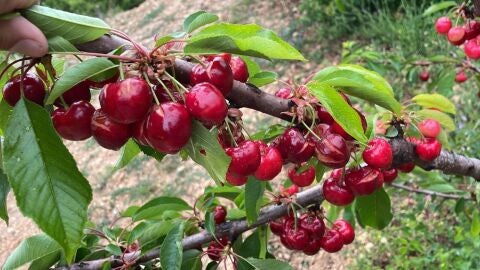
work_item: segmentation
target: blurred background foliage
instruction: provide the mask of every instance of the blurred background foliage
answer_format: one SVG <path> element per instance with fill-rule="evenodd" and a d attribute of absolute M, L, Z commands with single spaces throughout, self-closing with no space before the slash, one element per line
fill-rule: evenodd
<path fill-rule="evenodd" d="M 44 0 L 40 2 L 43 5 L 75 13 L 87 15 L 91 15 L 99 17 L 104 17 L 106 13 L 113 12 L 117 12 L 125 10 L 131 9 L 141 4 L 145 0 L 97 0 L 93 1 L 89 0 Z"/>

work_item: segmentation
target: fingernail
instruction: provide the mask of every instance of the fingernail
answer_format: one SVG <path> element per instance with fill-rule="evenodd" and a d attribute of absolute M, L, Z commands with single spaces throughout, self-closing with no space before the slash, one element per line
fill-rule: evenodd
<path fill-rule="evenodd" d="M 34 57 L 39 57 L 45 55 L 47 51 L 45 47 L 40 43 L 34 40 L 28 39 L 18 41 L 14 46 L 11 47 L 10 51 L 19 53 Z"/>

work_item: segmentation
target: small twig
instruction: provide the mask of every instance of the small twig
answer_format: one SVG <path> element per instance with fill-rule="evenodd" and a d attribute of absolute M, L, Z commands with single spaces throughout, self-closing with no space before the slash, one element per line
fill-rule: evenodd
<path fill-rule="evenodd" d="M 397 188 L 405 190 L 410 192 L 427 195 L 440 197 L 449 199 L 453 199 L 457 200 L 461 199 L 468 200 L 473 200 L 471 197 L 467 196 L 456 195 L 438 192 L 433 191 L 429 190 L 419 189 L 399 184 L 393 183 L 392 182 L 391 186 Z"/>

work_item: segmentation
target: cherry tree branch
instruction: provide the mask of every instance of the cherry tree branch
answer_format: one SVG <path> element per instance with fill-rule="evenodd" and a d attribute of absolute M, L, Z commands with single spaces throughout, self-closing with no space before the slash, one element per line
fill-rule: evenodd
<path fill-rule="evenodd" d="M 475 200 L 473 196 L 465 196 L 449 194 L 427 190 L 410 187 L 408 186 L 395 183 L 391 183 L 390 186 L 407 191 L 412 193 L 425 194 L 423 195 L 435 196 L 444 198 L 449 199 L 460 200 L 458 199 L 471 200 Z"/>

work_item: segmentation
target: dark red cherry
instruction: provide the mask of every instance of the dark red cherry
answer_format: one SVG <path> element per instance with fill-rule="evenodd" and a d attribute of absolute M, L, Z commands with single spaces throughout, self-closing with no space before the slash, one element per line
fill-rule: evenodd
<path fill-rule="evenodd" d="M 323 184 L 322 191 L 323 189 L 323 195 L 325 199 L 330 203 L 334 205 L 340 206 L 344 206 L 348 205 L 352 203 L 355 197 L 353 193 L 343 184 L 341 182 L 341 177 L 337 178 L 332 176 L 327 178 Z M 341 170 L 339 170 L 341 174 Z"/>
<path fill-rule="evenodd" d="M 347 171 L 345 178 L 345 185 L 356 195 L 368 195 L 374 192 L 378 189 L 383 185 L 383 174 L 377 169 L 373 168 L 369 166 L 364 167 L 355 169 Z"/>
<path fill-rule="evenodd" d="M 293 228 L 285 228 L 285 235 L 286 239 L 289 244 L 289 246 L 296 250 L 301 250 L 307 245 L 309 241 L 309 237 L 307 232 L 305 230 L 298 228 L 296 230 Z"/>
<path fill-rule="evenodd" d="M 222 57 L 215 57 L 208 65 L 206 69 L 208 77 L 208 81 L 217 87 L 221 91 L 224 96 L 227 96 L 230 92 L 233 86 L 233 75 L 231 67 L 228 64 Z"/>
<path fill-rule="evenodd" d="M 427 70 L 422 71 L 419 75 L 419 79 L 422 81 L 424 81 L 424 82 L 429 80 L 430 74 Z"/>
<path fill-rule="evenodd" d="M 167 102 L 153 107 L 153 109 L 147 116 L 145 125 L 146 137 L 149 145 L 159 152 L 171 154 L 175 153 L 185 146 L 190 138 L 192 131 L 192 124 L 190 115 L 184 106 L 180 104 L 172 102 Z"/>
<path fill-rule="evenodd" d="M 421 143 L 417 144 L 415 149 L 417 154 L 419 158 L 425 161 L 432 161 L 438 157 L 440 155 L 442 147 L 441 143 L 436 139 L 434 138 L 425 138 Z"/>
<path fill-rule="evenodd" d="M 480 34 L 480 23 L 474 20 L 471 20 L 462 27 L 465 29 L 465 39 L 468 40 L 472 39 L 476 37 Z"/>
<path fill-rule="evenodd" d="M 206 82 L 204 83 L 197 84 L 185 95 L 185 104 L 187 109 L 192 116 L 208 126 L 213 126 L 222 124 L 227 116 L 228 107 L 223 95 L 215 86 Z"/>
<path fill-rule="evenodd" d="M 214 218 L 215 224 L 220 224 L 225 222 L 226 220 L 227 212 L 225 208 L 225 207 L 219 205 L 214 208 L 213 216 Z"/>
<path fill-rule="evenodd" d="M 174 83 L 172 81 L 168 80 L 162 80 L 162 82 L 169 91 L 172 96 L 173 96 L 174 100 L 173 100 L 167 92 L 162 84 L 159 84 L 154 87 L 154 91 L 156 96 L 160 103 L 172 101 L 178 102 L 183 104 L 183 100 L 181 95 L 175 87 Z"/>
<path fill-rule="evenodd" d="M 117 150 L 121 148 L 128 140 L 132 134 L 131 127 L 128 125 L 118 123 L 108 118 L 106 114 L 101 110 L 96 110 L 93 116 L 91 124 L 93 138 L 96 140 L 98 144 L 107 149 L 113 150 Z"/>
<path fill-rule="evenodd" d="M 283 220 L 278 220 L 276 221 L 271 221 L 269 224 L 270 230 L 271 228 L 272 233 L 278 236 L 279 236 L 284 232 L 283 225 Z"/>
<path fill-rule="evenodd" d="M 85 81 L 82 82 L 76 85 L 62 95 L 63 101 L 67 104 L 65 105 L 69 106 L 75 102 L 79 101 L 83 101 L 90 102 L 91 98 L 91 95 L 89 83 Z M 58 107 L 64 107 L 64 105 L 60 98 L 57 98 L 54 104 Z"/>
<path fill-rule="evenodd" d="M 345 166 L 348 162 L 350 158 L 350 152 L 346 142 L 341 136 L 333 133 L 330 133 L 323 137 L 321 141 L 317 140 L 315 142 L 315 152 L 318 160 L 323 164 L 329 167 L 334 168 L 341 168 Z"/>
<path fill-rule="evenodd" d="M 307 255 L 312 256 L 316 254 L 320 251 L 321 247 L 321 240 L 318 238 L 309 238 L 309 241 L 302 251 Z"/>
<path fill-rule="evenodd" d="M 152 93 L 149 85 L 144 80 L 137 78 L 130 78 L 114 83 L 110 84 L 104 87 L 99 97 L 102 110 L 113 120 L 119 123 L 128 124 L 140 121 L 146 116 L 152 105 Z"/>
<path fill-rule="evenodd" d="M 235 56 L 234 55 L 229 62 L 230 66 L 232 70 L 233 76 L 234 79 L 241 82 L 247 82 L 247 81 L 249 77 L 248 69 L 246 63 L 239 57 Z"/>
<path fill-rule="evenodd" d="M 325 224 L 322 218 L 312 215 L 304 214 L 300 217 L 299 222 L 299 227 L 304 230 L 308 233 L 310 238 L 320 238 L 324 235 L 325 231 Z"/>
<path fill-rule="evenodd" d="M 288 99 L 292 97 L 293 97 L 292 90 L 288 88 L 280 88 L 280 89 L 276 91 L 275 96 L 276 96 L 283 99 Z"/>
<path fill-rule="evenodd" d="M 398 170 L 402 172 L 407 173 L 411 172 L 415 168 L 415 164 L 412 162 L 408 162 L 410 163 L 405 163 L 398 166 L 397 167 Z"/>
<path fill-rule="evenodd" d="M 322 106 L 316 106 L 317 116 L 319 120 L 319 122 L 331 125 L 334 121 L 334 119 L 330 113 Z"/>
<path fill-rule="evenodd" d="M 3 88 L 3 97 L 7 103 L 11 106 L 15 106 L 18 101 L 22 95 L 20 94 L 22 93 L 21 89 L 23 89 L 23 93 L 26 99 L 43 106 L 46 93 L 45 90 L 45 86 L 41 80 L 35 75 L 31 73 L 26 73 L 23 78 L 20 74 L 13 77 L 9 80 L 7 82 Z"/>
<path fill-rule="evenodd" d="M 207 72 L 204 66 L 200 64 L 196 64 L 192 69 L 192 70 L 190 74 L 190 83 L 191 85 L 195 85 L 204 82 L 208 82 L 209 80 L 209 76 L 208 78 Z"/>
<path fill-rule="evenodd" d="M 355 233 L 353 228 L 350 223 L 345 220 L 341 219 L 334 222 L 333 227 L 332 229 L 336 229 L 341 235 L 343 239 L 343 245 L 347 245 L 353 242 L 355 238 Z"/>
<path fill-rule="evenodd" d="M 386 183 L 391 183 L 395 180 L 398 175 L 398 173 L 397 169 L 393 168 L 388 170 L 383 171 L 383 176 L 385 184 Z"/>
<path fill-rule="evenodd" d="M 326 234 L 321 238 L 320 242 L 321 246 L 326 252 L 333 253 L 337 252 L 341 250 L 343 246 L 343 238 L 339 231 L 335 229 L 329 229 L 331 230 L 327 230 Z"/>
<path fill-rule="evenodd" d="M 372 167 L 379 169 L 387 169 L 391 166 L 393 159 L 393 152 L 390 144 L 385 139 L 379 138 L 373 138 L 368 144 L 362 154 L 363 159 L 366 163 Z"/>
<path fill-rule="evenodd" d="M 277 147 L 281 154 L 284 161 L 295 163 L 300 163 L 308 161 L 312 156 L 314 154 L 315 148 L 310 142 L 305 139 L 303 135 L 298 129 L 294 128 L 288 128 L 279 138 Z"/>
<path fill-rule="evenodd" d="M 210 243 L 207 248 L 207 250 L 206 252 L 209 258 L 214 261 L 220 261 L 222 257 L 226 244 L 227 246 L 227 241 L 221 238 L 220 237 L 219 242 L 215 241 L 210 242 Z"/>
<path fill-rule="evenodd" d="M 134 123 L 132 126 L 132 132 L 133 132 L 132 136 L 133 138 L 136 142 L 145 146 L 147 146 L 149 145 L 148 141 L 146 137 L 145 126 L 145 121 L 141 121 Z"/>
<path fill-rule="evenodd" d="M 226 178 L 227 182 L 234 186 L 241 186 L 245 184 L 248 180 L 248 177 L 244 175 L 240 175 L 232 172 L 227 171 Z"/>
<path fill-rule="evenodd" d="M 221 57 L 225 62 L 230 63 L 230 62 L 232 59 L 232 55 L 229 53 L 219 53 L 221 54 L 212 55 L 208 55 L 206 58 L 207 61 L 212 61 L 217 57 Z"/>
<path fill-rule="evenodd" d="M 238 147 L 231 148 L 227 148 L 226 152 L 232 159 L 228 169 L 229 172 L 240 175 L 246 176 L 254 173 L 259 166 L 261 161 L 261 157 L 260 150 L 258 144 L 253 141 L 247 140 L 238 145 Z"/>
<path fill-rule="evenodd" d="M 253 175 L 259 180 L 266 181 L 271 180 L 281 172 L 283 163 L 282 159 L 281 154 L 277 148 L 272 146 L 268 146 L 261 141 L 257 142 L 260 150 L 261 158 L 260 164 Z"/>
<path fill-rule="evenodd" d="M 91 125 L 92 119 L 95 109 L 90 103 L 83 101 L 79 101 L 72 104 L 67 110 L 63 108 L 59 108 L 53 111 L 52 116 L 52 121 L 55 128 L 58 134 L 63 138 L 67 140 L 75 141 L 79 141 L 84 140 L 92 136 L 92 130 Z"/>
<path fill-rule="evenodd" d="M 294 167 L 293 167 L 288 170 L 288 175 L 291 180 L 296 186 L 300 187 L 304 187 L 308 186 L 312 184 L 315 178 L 315 169 L 314 167 L 310 165 L 305 170 L 301 172 L 299 171 Z"/>

